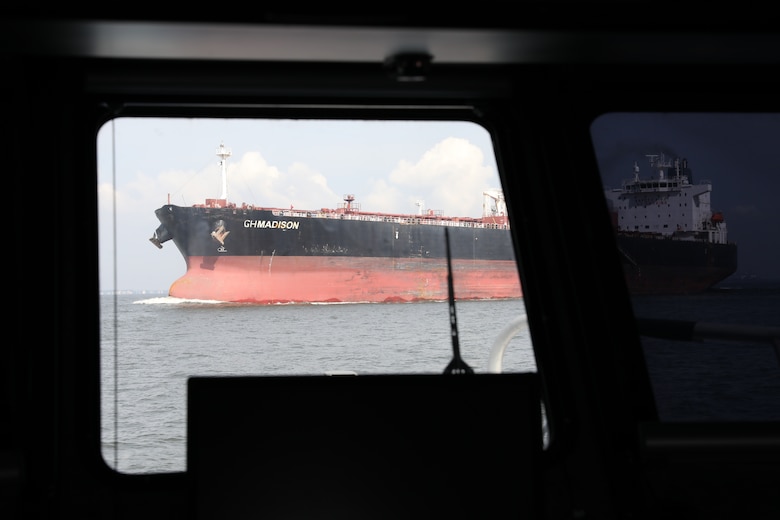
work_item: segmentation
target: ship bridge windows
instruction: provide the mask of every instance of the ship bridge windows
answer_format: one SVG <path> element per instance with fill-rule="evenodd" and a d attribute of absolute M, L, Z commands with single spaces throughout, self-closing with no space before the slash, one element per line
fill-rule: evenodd
<path fill-rule="evenodd" d="M 477 373 L 496 371 L 492 340 L 526 313 L 510 225 L 484 224 L 484 190 L 504 203 L 491 134 L 481 125 L 462 119 L 442 120 L 442 108 L 419 120 L 304 118 L 295 107 L 295 117 L 282 119 L 175 117 L 119 117 L 104 125 L 98 134 L 99 248 L 101 303 L 101 422 L 103 454 L 106 464 L 124 474 L 178 472 L 185 470 L 187 379 L 191 376 L 443 373 L 453 356 L 450 315 L 445 228 L 450 230 L 454 294 L 458 318 L 460 355 Z M 527 326 L 510 333 L 498 365 L 505 372 L 536 372 L 536 363 Z M 214 199 L 225 203 L 194 211 L 193 202 Z M 167 232 L 154 234 L 161 248 L 149 246 L 146 239 L 160 226 Z M 166 204 L 170 211 L 154 213 Z"/>

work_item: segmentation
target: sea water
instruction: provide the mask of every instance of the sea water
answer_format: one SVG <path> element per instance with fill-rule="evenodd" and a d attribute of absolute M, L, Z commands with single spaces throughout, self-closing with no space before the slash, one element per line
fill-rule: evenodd
<path fill-rule="evenodd" d="M 109 465 L 127 473 L 154 473 L 186 470 L 186 381 L 193 375 L 304 375 L 346 371 L 361 374 L 402 373 L 442 373 L 453 357 L 448 302 L 373 304 L 276 305 L 264 306 L 185 301 L 155 296 L 123 295 L 102 297 L 101 398 L 103 456 Z M 780 421 L 780 348 L 765 344 L 722 342 L 684 342 L 642 338 L 644 356 L 661 421 Z M 729 286 L 697 295 L 635 297 L 632 302 L 636 316 L 701 322 L 780 326 L 780 283 Z M 477 372 L 487 372 L 496 341 L 525 312 L 523 300 L 456 302 L 460 356 Z M 522 326 L 511 329 L 513 336 L 500 359 L 500 370 L 508 372 L 537 371 L 528 328 Z"/>
<path fill-rule="evenodd" d="M 442 373 L 454 356 L 448 302 L 432 302 L 377 304 L 252 305 L 189 301 L 163 297 L 131 295 L 101 296 L 102 322 L 101 367 L 101 415 L 103 455 L 107 463 L 125 473 L 184 471 L 186 467 L 186 381 L 192 375 L 305 375 L 348 372 L 359 374 Z M 501 371 L 527 372 L 537 370 L 528 330 L 518 318 L 526 313 L 521 299 L 487 301 L 456 302 L 459 348 L 462 359 L 477 373 L 491 371 L 491 355 L 501 350 L 495 340 L 509 327 L 513 335 L 499 358 Z"/>
<path fill-rule="evenodd" d="M 688 342 L 665 340 L 643 337 L 642 345 L 660 419 L 670 422 L 780 421 L 780 340 L 774 345 L 766 341 L 719 341 L 712 339 Z M 776 328 L 780 327 L 780 280 L 741 281 L 735 278 L 708 292 L 681 296 L 657 296 L 633 297 L 634 314 L 646 318 L 681 320 L 722 326 L 735 325 L 750 325 Z"/>

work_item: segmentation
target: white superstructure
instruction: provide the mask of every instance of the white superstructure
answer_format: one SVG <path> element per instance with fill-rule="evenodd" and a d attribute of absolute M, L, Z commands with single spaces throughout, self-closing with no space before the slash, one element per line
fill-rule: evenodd
<path fill-rule="evenodd" d="M 494 189 L 491 189 L 483 191 L 483 217 L 502 217 L 508 215 L 505 198 L 502 190 Z"/>
<path fill-rule="evenodd" d="M 604 191 L 608 205 L 615 219 L 615 225 L 618 232 L 651 233 L 683 239 L 704 239 L 713 243 L 727 243 L 727 233 L 726 224 L 721 213 L 712 211 L 711 202 L 712 185 L 710 181 L 692 182 L 692 175 L 686 159 L 677 158 L 670 160 L 664 154 L 648 155 L 651 167 L 656 170 L 656 175 L 648 179 L 640 179 L 639 167 L 635 162 L 633 178 L 623 182 L 622 187 Z"/>

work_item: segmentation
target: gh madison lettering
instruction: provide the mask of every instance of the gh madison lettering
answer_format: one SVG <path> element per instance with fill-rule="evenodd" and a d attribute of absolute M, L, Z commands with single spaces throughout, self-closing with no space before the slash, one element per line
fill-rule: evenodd
<path fill-rule="evenodd" d="M 188 207 L 167 204 L 154 211 L 160 223 L 150 240 L 160 249 L 169 240 L 175 244 L 187 264 L 185 273 L 170 285 L 169 295 L 178 298 L 266 304 L 281 303 L 352 302 L 405 302 L 448 299 L 447 255 L 444 228 L 449 228 L 454 290 L 457 299 L 505 299 L 523 297 L 513 249 L 509 221 L 503 195 L 500 190 L 483 191 L 483 215 L 479 217 L 447 217 L 436 211 L 419 209 L 418 214 L 363 213 L 353 195 L 346 195 L 336 209 L 301 210 L 262 207 L 244 203 L 238 205 L 227 200 L 226 161 L 232 153 L 221 144 L 217 151 L 221 166 L 223 191 L 221 197 Z"/>
<path fill-rule="evenodd" d="M 294 221 L 281 221 L 273 220 L 275 221 L 261 220 L 244 220 L 244 227 L 251 228 L 265 229 L 263 228 L 280 229 L 284 230 L 287 229 L 299 229 L 300 225 L 300 222 Z"/>

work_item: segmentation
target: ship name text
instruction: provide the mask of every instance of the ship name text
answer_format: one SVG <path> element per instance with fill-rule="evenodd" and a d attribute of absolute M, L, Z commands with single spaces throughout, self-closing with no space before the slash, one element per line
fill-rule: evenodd
<path fill-rule="evenodd" d="M 260 220 L 251 220 L 247 219 L 244 222 L 244 228 L 269 229 L 294 230 L 299 229 L 300 222 L 294 221 Z"/>

